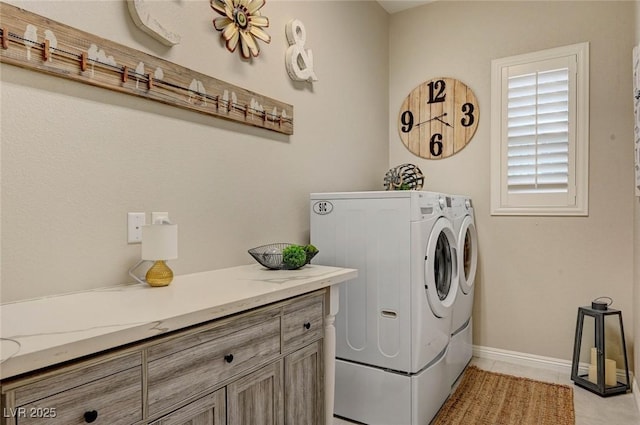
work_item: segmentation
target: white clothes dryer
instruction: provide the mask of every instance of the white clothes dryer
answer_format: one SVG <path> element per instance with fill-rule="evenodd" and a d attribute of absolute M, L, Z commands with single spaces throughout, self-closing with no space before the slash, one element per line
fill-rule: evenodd
<path fill-rule="evenodd" d="M 358 269 L 358 278 L 340 286 L 340 305 L 336 320 L 336 382 L 335 415 L 371 425 L 425 425 L 433 418 L 450 393 L 446 358 L 451 332 L 452 311 L 458 290 L 458 256 L 454 227 L 448 216 L 452 198 L 438 193 L 419 191 L 378 191 L 374 192 L 311 193 L 311 241 L 319 250 L 314 263 Z"/>
<path fill-rule="evenodd" d="M 472 313 L 474 296 L 475 280 L 478 258 L 478 244 L 473 205 L 470 198 L 465 196 L 452 195 L 452 220 L 457 240 L 458 266 L 458 272 L 459 286 L 456 299 L 454 303 L 452 315 L 452 332 L 450 346 L 446 361 L 449 371 L 449 383 L 453 385 L 471 359 L 472 355 L 472 336 L 473 324 Z"/>

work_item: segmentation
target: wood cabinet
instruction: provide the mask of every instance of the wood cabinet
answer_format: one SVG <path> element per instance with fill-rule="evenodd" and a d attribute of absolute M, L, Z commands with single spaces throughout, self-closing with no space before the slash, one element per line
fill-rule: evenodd
<path fill-rule="evenodd" d="M 283 378 L 282 359 L 232 383 L 227 387 L 228 395 L 227 399 L 228 413 L 227 425 L 252 425 L 256 424 L 267 425 L 283 425 Z"/>
<path fill-rule="evenodd" d="M 2 417 L 0 421 L 3 425 L 72 425 L 88 423 L 114 425 L 324 425 L 324 371 L 322 350 L 325 289 L 158 337 L 63 366 L 40 371 L 1 383 Z"/>
<path fill-rule="evenodd" d="M 285 425 L 316 424 L 324 424 L 323 354 L 321 341 L 317 341 L 292 353 L 285 357 Z"/>

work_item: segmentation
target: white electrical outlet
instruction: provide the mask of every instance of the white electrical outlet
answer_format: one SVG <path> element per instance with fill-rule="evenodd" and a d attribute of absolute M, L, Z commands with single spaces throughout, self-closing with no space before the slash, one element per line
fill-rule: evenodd
<path fill-rule="evenodd" d="M 169 216 L 168 212 L 152 212 L 151 215 L 151 223 L 153 224 L 157 224 L 168 223 L 169 221 Z"/>
<path fill-rule="evenodd" d="M 146 225 L 145 220 L 146 220 L 144 212 L 128 212 L 128 243 L 132 244 L 141 243 L 142 241 L 142 226 Z"/>

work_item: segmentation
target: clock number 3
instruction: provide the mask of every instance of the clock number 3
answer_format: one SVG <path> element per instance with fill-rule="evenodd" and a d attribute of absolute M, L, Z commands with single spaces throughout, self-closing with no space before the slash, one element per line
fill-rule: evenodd
<path fill-rule="evenodd" d="M 465 103 L 462 107 L 462 113 L 466 115 L 461 120 L 461 122 L 462 126 L 467 127 L 471 126 L 475 122 L 475 118 L 473 114 L 474 110 L 475 109 L 473 104 L 471 103 Z"/>

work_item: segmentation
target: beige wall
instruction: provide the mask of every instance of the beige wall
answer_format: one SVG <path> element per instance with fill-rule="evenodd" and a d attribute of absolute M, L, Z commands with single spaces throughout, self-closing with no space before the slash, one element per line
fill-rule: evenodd
<path fill-rule="evenodd" d="M 211 24 L 214 14 L 206 0 L 164 3 L 174 10 L 157 10 L 158 15 L 169 13 L 174 29 L 182 35 L 182 43 L 169 49 L 140 31 L 131 20 L 124 0 L 18 2 L 9 2 L 58 21 L 294 105 L 295 134 L 288 137 L 10 66 L 1 64 L 2 208 L 2 302 L 130 282 L 126 270 L 139 259 L 140 245 L 127 245 L 126 218 L 128 211 L 168 211 L 172 220 L 179 225 L 179 259 L 169 263 L 178 274 L 252 263 L 246 250 L 264 243 L 287 241 L 301 243 L 308 241 L 309 218 L 308 203 L 309 192 L 382 189 L 382 177 L 388 168 L 388 15 L 376 2 L 268 1 L 262 12 L 270 18 L 271 42 L 251 64 L 226 50 Z M 290 81 L 284 66 L 285 24 L 296 17 L 307 27 L 307 47 L 313 51 L 318 82 L 312 85 Z"/>
<path fill-rule="evenodd" d="M 1 297 L 6 301 L 130 282 L 125 270 L 139 258 L 139 246 L 126 244 L 126 212 L 131 211 L 167 211 L 180 228 L 180 258 L 170 263 L 178 274 L 252 262 L 245 249 L 272 241 L 303 242 L 308 239 L 308 192 L 379 189 L 387 168 L 407 161 L 419 165 L 427 176 L 426 190 L 471 194 L 475 202 L 481 250 L 475 309 L 475 342 L 479 345 L 566 359 L 570 358 L 577 307 L 600 295 L 609 295 L 624 312 L 630 344 L 640 336 L 640 289 L 640 203 L 632 196 L 632 157 L 631 48 L 640 38 L 632 2 L 438 2 L 389 17 L 375 2 L 271 2 L 265 6 L 272 41 L 251 64 L 226 51 L 209 25 L 213 15 L 206 1 L 173 2 L 172 18 L 180 22 L 181 45 L 168 49 L 144 34 L 131 22 L 124 1 L 16 2 L 25 9 L 295 105 L 295 134 L 289 138 L 127 96 L 0 64 L 2 215 Z M 584 41 L 591 42 L 591 116 L 590 217 L 584 218 L 491 217 L 489 213 L 490 67 L 491 59 Z M 424 161 L 405 150 L 397 135 L 396 120 L 401 100 L 419 83 L 434 76 L 451 76 L 465 81 L 477 94 L 482 113 L 478 131 L 470 145 L 457 155 L 442 161 Z M 319 81 L 312 86 L 290 82 L 284 69 L 284 24 L 295 17 L 306 25 L 308 47 L 312 48 Z"/>
<path fill-rule="evenodd" d="M 633 2 L 489 2 L 438 1 L 414 10 L 392 15 L 390 26 L 390 105 L 389 132 L 391 165 L 409 162 L 417 164 L 426 175 L 426 190 L 470 194 L 474 201 L 479 239 L 480 261 L 474 309 L 474 344 L 489 347 L 571 360 L 577 308 L 600 296 L 610 296 L 615 300 L 614 307 L 622 309 L 627 327 L 627 341 L 633 342 L 633 240 L 634 201 L 632 197 L 632 139 L 631 58 L 634 19 Z M 494 217 L 490 215 L 490 66 L 493 59 L 586 41 L 590 43 L 590 201 L 588 217 Z M 445 160 L 428 161 L 412 155 L 399 140 L 396 123 L 401 102 L 412 89 L 423 81 L 440 75 L 461 79 L 474 90 L 480 104 L 481 116 L 476 135 L 463 151 Z"/>
<path fill-rule="evenodd" d="M 634 271 L 634 289 L 633 302 L 636 307 L 634 314 L 634 337 L 636 341 L 640 341 L 640 195 L 634 199 L 634 262 L 635 266 Z M 640 44 L 640 2 L 634 2 L 635 8 L 635 45 Z M 637 369 L 640 364 L 640 349 L 636 348 L 634 352 L 634 359 L 636 367 L 635 374 L 636 387 L 640 389 L 640 370 Z M 636 400 L 640 399 L 637 395 Z M 638 195 L 640 192 L 636 192 Z M 640 405 L 637 407 L 640 409 Z"/>

